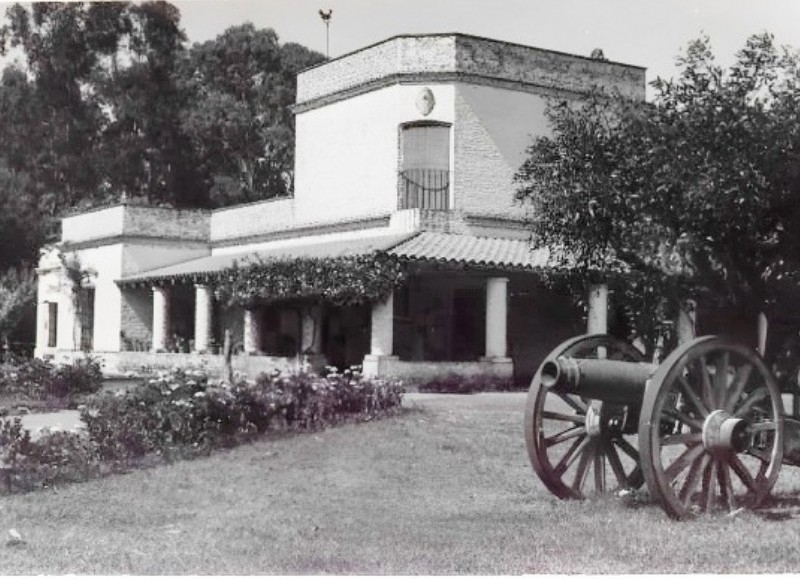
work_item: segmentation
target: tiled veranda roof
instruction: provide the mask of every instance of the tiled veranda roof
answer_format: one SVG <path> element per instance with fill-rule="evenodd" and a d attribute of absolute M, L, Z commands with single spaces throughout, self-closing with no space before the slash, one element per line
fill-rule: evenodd
<path fill-rule="evenodd" d="M 368 238 L 308 243 L 300 243 L 264 250 L 207 256 L 156 269 L 138 273 L 119 280 L 121 284 L 129 284 L 176 279 L 192 279 L 210 276 L 248 258 L 258 257 L 264 259 L 325 258 L 363 254 L 380 251 L 408 260 L 528 270 L 546 267 L 550 252 L 545 248 L 531 249 L 529 242 L 524 240 L 429 232 L 376 236 Z"/>
<path fill-rule="evenodd" d="M 156 269 L 137 273 L 119 280 L 121 284 L 133 284 L 139 282 L 186 278 L 196 278 L 210 275 L 233 266 L 234 262 L 241 262 L 249 258 L 274 259 L 319 258 L 331 258 L 370 253 L 376 251 L 384 251 L 399 244 L 414 234 L 404 233 L 363 238 L 309 243 L 299 242 L 269 249 L 207 256 Z"/>
<path fill-rule="evenodd" d="M 429 232 L 423 232 L 418 235 L 402 243 L 387 252 L 393 255 L 407 259 L 492 267 L 520 269 L 532 269 L 546 267 L 550 253 L 547 248 L 532 249 L 528 240 L 483 237 L 464 235 Z"/>

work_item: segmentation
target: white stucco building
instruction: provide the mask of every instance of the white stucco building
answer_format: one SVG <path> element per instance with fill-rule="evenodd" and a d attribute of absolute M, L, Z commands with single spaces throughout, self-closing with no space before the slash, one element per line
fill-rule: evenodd
<path fill-rule="evenodd" d="M 218 350 L 225 330 L 230 330 L 237 350 L 233 367 L 249 372 L 296 365 L 302 356 L 342 366 L 361 363 L 370 374 L 422 377 L 453 372 L 529 376 L 545 352 L 584 323 L 567 299 L 540 288 L 536 271 L 547 264 L 547 249 L 530 247 L 524 208 L 515 202 L 513 178 L 533 137 L 548 131 L 545 110 L 549 98 L 575 99 L 598 85 L 644 99 L 645 73 L 643 68 L 457 34 L 396 37 L 306 70 L 299 75 L 296 105 L 296 166 L 294 196 L 211 211 L 187 211 L 122 204 L 65 217 L 59 246 L 43 255 L 40 266 L 36 355 L 63 357 L 83 349 L 102 357 L 109 373 L 182 365 L 222 366 Z M 408 270 L 407 282 L 382 301 L 350 307 L 333 306 L 321 298 L 227 308 L 214 300 L 214 278 L 243 257 L 255 254 L 280 260 L 313 257 L 327 258 L 380 251 L 398 257 Z M 92 272 L 78 292 L 83 305 L 76 316 L 75 296 L 58 252 Z"/>

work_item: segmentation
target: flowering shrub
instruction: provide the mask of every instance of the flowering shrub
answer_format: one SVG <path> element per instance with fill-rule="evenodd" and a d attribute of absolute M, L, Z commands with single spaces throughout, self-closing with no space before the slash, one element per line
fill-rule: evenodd
<path fill-rule="evenodd" d="M 39 486 L 49 486 L 62 483 L 86 480 L 95 476 L 99 471 L 99 462 L 97 453 L 93 443 L 85 434 L 58 431 L 42 433 L 38 440 L 32 440 L 29 431 L 23 428 L 19 417 L 11 419 L 0 418 L 0 467 L 2 474 L 2 483 L 8 492 L 19 490 L 27 491 Z"/>
<path fill-rule="evenodd" d="M 0 418 L 0 468 L 3 469 L 6 476 L 6 486 L 10 488 L 10 482 L 8 478 L 10 472 L 14 470 L 27 451 L 28 447 L 31 442 L 30 436 L 30 432 L 22 428 L 21 420 L 18 416 L 12 419 L 4 418 Z"/>
<path fill-rule="evenodd" d="M 38 487 L 85 480 L 110 470 L 207 453 L 215 447 L 234 445 L 263 432 L 281 430 L 309 430 L 337 424 L 345 420 L 369 420 L 399 410 L 403 390 L 397 382 L 366 379 L 354 370 L 324 377 L 309 373 L 261 375 L 256 381 L 239 380 L 232 384 L 211 382 L 203 371 L 175 370 L 144 382 L 128 393 L 105 393 L 94 396 L 80 411 L 87 428 L 85 432 L 44 432 L 34 441 L 18 419 L 0 418 L 0 484 L 7 492 L 31 490 Z M 46 363 L 33 363 L 30 367 L 45 374 Z"/>
<path fill-rule="evenodd" d="M 147 381 L 128 393 L 108 393 L 94 396 L 80 412 L 87 427 L 85 432 L 44 432 L 34 441 L 18 419 L 0 418 L 0 484 L 9 492 L 89 479 L 103 472 L 148 462 L 204 454 L 216 447 L 235 445 L 260 433 L 278 430 L 309 430 L 337 424 L 345 420 L 367 420 L 396 411 L 400 406 L 403 390 L 398 382 L 365 379 L 355 370 L 321 377 L 310 373 L 261 375 L 256 381 L 239 380 L 232 384 L 211 382 L 203 371 L 176 370 Z M 14 387 L 26 392 L 72 393 L 91 391 L 99 369 L 89 363 L 58 368 L 41 361 L 33 360 L 1 374 Z"/>
<path fill-rule="evenodd" d="M 256 381 L 239 380 L 233 384 L 215 384 L 201 371 L 175 370 L 144 383 L 126 395 L 106 394 L 96 397 L 81 412 L 89 434 L 102 460 L 123 464 L 153 454 L 167 458 L 205 453 L 215 447 L 234 445 L 259 433 L 277 430 L 308 430 L 336 424 L 346 419 L 367 420 L 399 409 L 403 389 L 398 383 L 366 379 L 356 372 L 349 371 L 324 377 L 309 373 L 261 375 Z"/>
<path fill-rule="evenodd" d="M 62 398 L 69 395 L 91 394 L 99 391 L 104 383 L 100 365 L 96 360 L 89 358 L 76 360 L 71 364 L 55 365 L 50 374 L 50 381 L 46 383 L 45 390 L 46 395 Z"/>
<path fill-rule="evenodd" d="M 55 365 L 49 361 L 38 359 L 27 359 L 8 355 L 0 365 L 0 393 L 40 400 L 51 398 L 64 398 L 74 395 L 95 393 L 101 389 L 103 379 L 99 363 L 91 358 L 79 359 L 70 364 Z"/>
<path fill-rule="evenodd" d="M 133 458 L 139 458 L 151 452 L 164 453 L 181 446 L 206 447 L 207 431 L 203 405 L 195 395 L 199 393 L 203 396 L 208 387 L 208 377 L 200 372 L 177 370 L 169 374 L 162 374 L 143 383 L 128 393 L 108 393 L 95 397 L 81 412 L 91 440 L 95 442 L 100 456 L 104 461 L 123 462 Z"/>
<path fill-rule="evenodd" d="M 83 433 L 55 431 L 44 433 L 36 440 L 28 442 L 17 456 L 17 461 L 9 479 L 9 490 L 30 491 L 39 486 L 47 487 L 66 483 L 83 481 L 97 476 L 101 469 L 99 457 L 94 443 Z"/>

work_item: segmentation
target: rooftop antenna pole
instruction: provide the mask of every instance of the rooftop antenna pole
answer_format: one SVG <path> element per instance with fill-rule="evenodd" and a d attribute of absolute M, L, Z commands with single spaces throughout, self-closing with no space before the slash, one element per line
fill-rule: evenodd
<path fill-rule="evenodd" d="M 329 30 L 330 22 L 332 15 L 332 9 L 328 9 L 327 12 L 321 9 L 320 8 L 319 13 L 322 20 L 326 26 L 326 56 L 329 60 Z"/>

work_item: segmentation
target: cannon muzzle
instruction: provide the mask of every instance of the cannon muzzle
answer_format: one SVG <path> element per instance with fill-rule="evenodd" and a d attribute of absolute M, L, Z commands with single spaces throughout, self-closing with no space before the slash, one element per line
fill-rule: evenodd
<path fill-rule="evenodd" d="M 607 402 L 630 405 L 641 405 L 647 381 L 657 368 L 656 365 L 646 363 L 599 359 L 588 359 L 565 357 L 559 357 L 545 362 L 541 369 L 541 383 L 545 387 Z"/>

